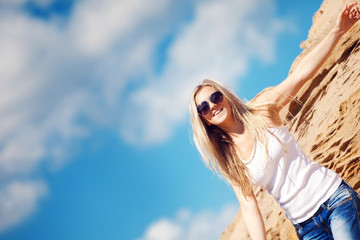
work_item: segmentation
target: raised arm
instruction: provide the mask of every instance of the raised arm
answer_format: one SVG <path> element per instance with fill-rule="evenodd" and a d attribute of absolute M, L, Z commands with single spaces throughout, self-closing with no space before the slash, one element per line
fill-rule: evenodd
<path fill-rule="evenodd" d="M 345 33 L 357 22 L 360 17 L 359 9 L 354 2 L 346 5 L 339 15 L 338 15 L 336 23 L 334 27 L 320 43 L 301 60 L 296 68 L 285 80 L 275 87 L 265 95 L 263 100 L 274 102 L 276 102 L 280 108 L 286 105 L 291 100 L 288 96 L 295 96 L 296 94 L 307 81 L 313 77 L 329 56 L 339 40 L 342 36 Z"/>
<path fill-rule="evenodd" d="M 252 192 L 251 196 L 249 196 L 245 197 L 242 193 L 241 189 L 239 187 L 232 185 L 234 186 L 232 186 L 240 204 L 240 207 L 245 224 L 252 240 L 262 240 L 266 239 L 266 235 L 265 228 L 262 216 L 260 211 L 258 205 L 256 198 L 253 192 Z"/>

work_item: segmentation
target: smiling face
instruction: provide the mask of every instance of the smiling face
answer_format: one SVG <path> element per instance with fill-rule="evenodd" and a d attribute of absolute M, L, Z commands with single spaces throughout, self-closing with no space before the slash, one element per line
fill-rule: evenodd
<path fill-rule="evenodd" d="M 232 115 L 231 112 L 231 108 L 229 103 L 225 96 L 224 99 L 221 103 L 216 104 L 210 101 L 209 100 L 210 96 L 215 92 L 217 91 L 216 89 L 211 86 L 205 86 L 200 89 L 196 95 L 195 99 L 196 105 L 197 106 L 203 102 L 203 101 L 207 101 L 210 107 L 210 111 L 205 115 L 203 117 L 207 123 L 209 123 L 217 126 L 220 127 L 230 120 Z"/>

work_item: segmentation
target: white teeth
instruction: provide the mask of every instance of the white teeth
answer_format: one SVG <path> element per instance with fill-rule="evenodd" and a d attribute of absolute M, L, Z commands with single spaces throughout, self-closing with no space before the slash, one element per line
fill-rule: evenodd
<path fill-rule="evenodd" d="M 214 116 L 218 115 L 222 110 L 223 109 L 220 109 L 214 113 Z"/>

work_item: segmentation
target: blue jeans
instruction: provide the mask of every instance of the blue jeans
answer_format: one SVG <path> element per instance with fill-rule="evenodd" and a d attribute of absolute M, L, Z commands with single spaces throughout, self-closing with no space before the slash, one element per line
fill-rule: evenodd
<path fill-rule="evenodd" d="M 321 206 L 314 216 L 304 222 L 294 225 L 299 239 L 301 240 L 314 239 L 319 239 L 323 240 L 327 239 L 344 240 L 350 240 L 360 239 L 360 197 L 344 180 L 339 187 L 331 197 L 325 202 Z"/>

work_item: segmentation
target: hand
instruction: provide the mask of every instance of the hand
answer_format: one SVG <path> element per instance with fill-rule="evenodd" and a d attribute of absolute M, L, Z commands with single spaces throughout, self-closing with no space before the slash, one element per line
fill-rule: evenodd
<path fill-rule="evenodd" d="M 336 22 L 336 26 L 339 31 L 343 33 L 347 32 L 360 18 L 360 12 L 358 7 L 354 5 L 358 5 L 357 4 L 356 2 L 352 2 L 350 3 L 345 5 L 345 7 L 340 13 L 338 17 Z"/>

